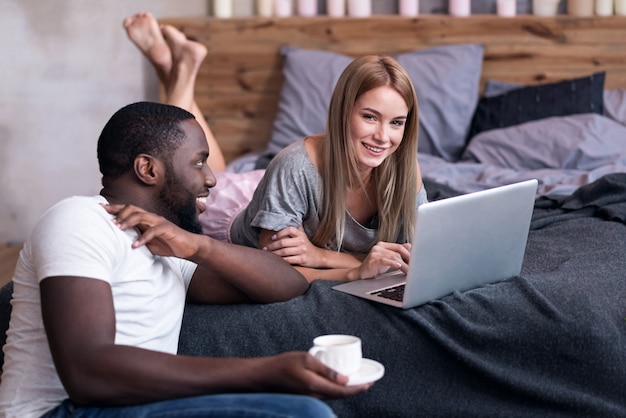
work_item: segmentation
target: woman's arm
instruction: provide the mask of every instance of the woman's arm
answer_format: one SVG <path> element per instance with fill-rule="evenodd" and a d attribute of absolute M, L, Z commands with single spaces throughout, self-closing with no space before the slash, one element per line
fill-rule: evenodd
<path fill-rule="evenodd" d="M 361 264 L 361 260 L 355 255 L 348 253 L 330 250 L 318 247 L 311 242 L 302 228 L 288 227 L 278 231 L 271 231 L 262 229 L 259 238 L 259 248 L 269 251 L 281 257 L 290 264 L 304 267 L 321 268 L 352 268 L 357 267 Z"/>
<path fill-rule="evenodd" d="M 372 278 L 389 270 L 401 270 L 406 274 L 410 255 L 410 244 L 403 244 L 380 242 L 374 246 L 363 260 L 352 254 L 327 250 L 317 247 L 311 243 L 306 235 L 301 229 L 289 227 L 277 232 L 262 230 L 260 235 L 259 246 L 280 256 L 294 266 L 309 281 L 318 280 L 349 281 Z"/>

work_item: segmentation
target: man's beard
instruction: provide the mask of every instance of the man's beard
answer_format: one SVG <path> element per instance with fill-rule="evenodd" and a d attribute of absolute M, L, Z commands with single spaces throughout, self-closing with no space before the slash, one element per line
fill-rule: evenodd
<path fill-rule="evenodd" d="M 161 215 L 181 228 L 193 233 L 202 233 L 202 226 L 198 219 L 196 196 L 186 192 L 186 190 L 174 175 L 171 167 L 167 167 L 166 176 L 166 186 L 160 193 L 159 198 L 162 205 L 160 209 Z"/>

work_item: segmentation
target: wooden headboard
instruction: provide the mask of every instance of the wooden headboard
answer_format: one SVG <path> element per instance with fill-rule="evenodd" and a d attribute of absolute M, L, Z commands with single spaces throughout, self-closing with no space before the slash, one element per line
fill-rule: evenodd
<path fill-rule="evenodd" d="M 526 84 L 534 84 L 577 77 L 603 70 L 607 71 L 605 88 L 626 88 L 626 17 L 573 17 L 569 16 L 543 17 L 524 15 L 512 18 L 500 18 L 494 15 L 478 15 L 462 18 L 439 15 L 427 15 L 416 18 L 382 15 L 364 19 L 360 18 L 298 17 L 274 19 L 257 17 L 225 19 L 203 17 L 160 19 L 162 23 L 173 24 L 187 35 L 205 44 L 209 51 L 197 80 L 196 99 L 229 161 L 246 152 L 263 149 L 269 139 L 277 107 L 282 80 L 279 48 L 283 45 L 332 51 L 356 57 L 369 53 L 398 53 L 440 45 L 460 43 L 481 43 L 485 46 L 482 80 L 495 79 Z"/>

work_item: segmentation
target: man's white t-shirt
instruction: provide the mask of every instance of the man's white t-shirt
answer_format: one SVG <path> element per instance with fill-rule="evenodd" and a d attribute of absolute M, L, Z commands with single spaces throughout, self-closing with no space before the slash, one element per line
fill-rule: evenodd
<path fill-rule="evenodd" d="M 105 281 L 111 285 L 116 317 L 115 344 L 134 346 L 169 353 L 176 353 L 187 288 L 196 267 L 194 263 L 176 258 L 155 256 L 144 246 L 134 249 L 130 246 L 138 237 L 137 229 L 122 231 L 112 221 L 113 217 L 100 206 L 107 201 L 101 196 L 67 198 L 47 211 L 34 228 L 20 255 L 13 280 L 14 288 L 10 326 L 8 331 L 0 392 L 0 417 L 38 417 L 61 403 L 68 396 L 60 381 L 52 360 L 41 316 L 39 282 L 46 277 L 63 276 L 76 276 Z"/>

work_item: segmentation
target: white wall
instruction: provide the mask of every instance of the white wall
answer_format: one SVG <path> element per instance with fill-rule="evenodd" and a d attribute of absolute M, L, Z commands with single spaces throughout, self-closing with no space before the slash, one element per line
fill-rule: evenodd
<path fill-rule="evenodd" d="M 205 15 L 210 11 L 210 0 L 0 0 L 0 158 L 0 243 L 23 242 L 37 220 L 48 207 L 65 197 L 73 195 L 93 195 L 99 192 L 100 180 L 96 157 L 96 144 L 100 131 L 110 116 L 119 108 L 135 100 L 158 100 L 157 82 L 152 70 L 127 38 L 121 24 L 123 19 L 134 12 L 148 10 L 158 17 Z M 421 0 L 421 13 L 446 12 L 448 0 Z M 398 9 L 396 0 L 374 0 L 374 13 L 395 13 Z M 472 12 L 477 13 L 493 12 L 495 0 L 472 0 Z M 528 12 L 529 0 L 518 0 L 518 13 Z M 325 0 L 319 0 L 320 12 L 325 12 Z M 233 0 L 239 4 L 254 0 Z M 247 10 L 239 5 L 237 10 Z"/>
<path fill-rule="evenodd" d="M 100 183 L 96 155 L 96 144 L 100 131 L 110 116 L 123 105 L 143 99 L 158 99 L 156 79 L 144 60 L 127 38 L 122 26 L 124 17 L 138 11 L 149 10 L 159 17 L 207 14 L 207 0 L 0 0 L 0 183 L 0 243 L 24 241 L 36 221 L 47 208 L 62 198 L 76 194 L 98 194 Z"/>

